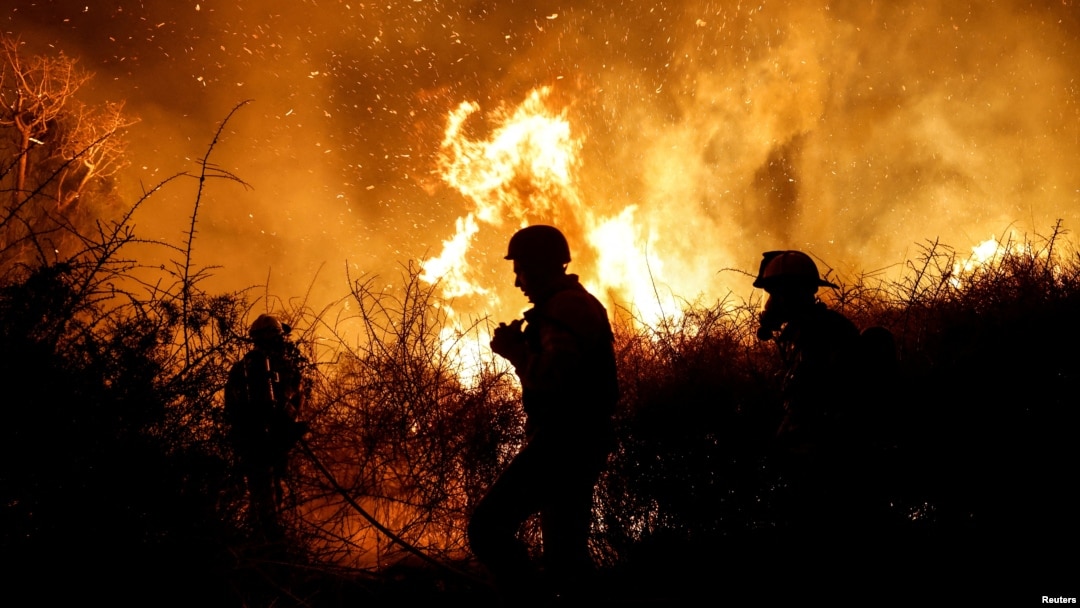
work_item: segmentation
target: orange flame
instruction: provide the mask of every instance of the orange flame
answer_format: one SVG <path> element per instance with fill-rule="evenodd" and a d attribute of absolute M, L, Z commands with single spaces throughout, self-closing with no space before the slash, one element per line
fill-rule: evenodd
<path fill-rule="evenodd" d="M 981 270 L 992 269 L 1006 257 L 1010 255 L 1023 256 L 1034 256 L 1031 246 L 1023 241 L 1012 238 L 1003 243 L 996 237 L 992 237 L 972 247 L 972 253 L 967 259 L 954 263 L 951 276 L 949 280 L 951 285 L 955 288 L 962 288 L 965 280 Z"/>
<path fill-rule="evenodd" d="M 480 110 L 476 103 L 464 102 L 449 115 L 438 165 L 443 182 L 460 192 L 473 206 L 466 216 L 457 219 L 455 235 L 444 241 L 441 255 L 422 261 L 423 279 L 430 284 L 439 283 L 442 295 L 449 299 L 479 296 L 469 312 L 476 314 L 492 313 L 516 318 L 516 312 L 503 309 L 499 290 L 492 285 L 490 267 L 477 267 L 471 260 L 478 258 L 494 260 L 489 252 L 502 249 L 510 232 L 531 223 L 555 224 L 567 234 L 574 251 L 575 271 L 582 269 L 584 283 L 596 293 L 606 295 L 612 304 L 628 307 L 639 321 L 650 323 L 679 314 L 677 306 L 665 304 L 656 287 L 666 268 L 664 260 L 649 252 L 656 236 L 644 228 L 636 205 L 628 205 L 609 216 L 584 205 L 576 175 L 581 163 L 579 154 L 584 141 L 573 135 L 565 108 L 558 112 L 549 107 L 550 88 L 544 87 L 531 91 L 517 108 L 496 110 L 489 118 L 495 124 L 488 138 L 470 139 L 466 133 L 466 121 Z M 484 228 L 497 230 L 497 237 L 480 240 L 479 234 Z M 499 274 L 497 280 L 506 285 L 506 274 Z"/>
<path fill-rule="evenodd" d="M 476 103 L 463 103 L 450 115 L 439 161 L 442 179 L 460 192 L 476 205 L 474 212 L 479 221 L 499 227 L 507 218 L 521 225 L 536 217 L 558 218 L 565 209 L 574 209 L 580 206 L 572 172 L 578 163 L 579 141 L 571 137 L 565 110 L 557 114 L 547 108 L 546 101 L 551 89 L 546 87 L 532 91 L 522 104 L 509 113 L 498 112 L 494 118 L 499 124 L 488 140 L 470 141 L 463 132 L 464 122 L 480 108 Z"/>

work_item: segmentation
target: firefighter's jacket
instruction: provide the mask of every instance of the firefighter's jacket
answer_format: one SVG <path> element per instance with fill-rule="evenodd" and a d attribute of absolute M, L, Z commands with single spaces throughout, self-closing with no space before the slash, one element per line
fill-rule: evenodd
<path fill-rule="evenodd" d="M 786 323 L 776 341 L 780 349 L 784 364 L 782 387 L 784 407 L 784 418 L 778 433 L 778 437 L 795 449 L 813 449 L 823 442 L 834 443 L 847 433 L 856 397 L 859 345 L 859 332 L 855 325 L 843 315 L 826 307 L 823 303 L 817 302 L 795 318 Z"/>
<path fill-rule="evenodd" d="M 591 438 L 602 443 L 611 435 L 611 419 L 618 396 L 618 389 L 612 331 L 604 306 L 581 285 L 576 275 L 566 275 L 534 302 L 535 306 L 526 312 L 524 336 L 527 347 L 523 360 L 514 363 L 522 385 L 524 409 L 528 417 L 527 429 L 530 435 L 538 432 L 568 438 Z"/>
<path fill-rule="evenodd" d="M 270 349 L 256 348 L 250 351 L 231 368 L 225 390 L 225 412 L 233 445 L 241 459 L 250 463 L 278 464 L 285 458 L 289 450 L 303 434 L 305 426 L 297 420 L 301 412 L 306 394 L 305 377 L 306 360 L 293 343 L 286 342 L 279 348 Z"/>

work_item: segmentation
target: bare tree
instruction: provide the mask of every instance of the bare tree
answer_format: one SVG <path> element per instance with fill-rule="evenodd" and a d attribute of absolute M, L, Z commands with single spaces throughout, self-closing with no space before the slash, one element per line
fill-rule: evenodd
<path fill-rule="evenodd" d="M 123 115 L 124 102 L 107 102 L 103 107 L 94 108 L 74 100 L 72 110 L 64 114 L 61 139 L 57 146 L 61 166 L 51 187 L 58 209 L 63 212 L 76 203 L 86 187 L 93 180 L 111 177 L 128 164 L 125 155 L 127 141 L 116 135 L 139 120 Z"/>
<path fill-rule="evenodd" d="M 20 53 L 21 40 L 0 36 L 0 125 L 14 131 L 16 165 L 13 198 L 18 199 L 26 186 L 31 146 L 44 145 L 51 129 L 76 91 L 91 78 L 92 74 L 78 68 L 76 61 L 61 53 L 54 57 L 37 55 L 25 59 Z"/>
<path fill-rule="evenodd" d="M 58 245 L 93 216 L 76 206 L 91 184 L 112 176 L 125 165 L 125 142 L 120 133 L 138 120 L 125 116 L 123 102 L 110 102 L 100 106 L 89 106 L 76 99 L 78 90 L 92 78 L 92 74 L 80 68 L 77 61 L 62 53 L 53 56 L 24 54 L 24 45 L 19 39 L 0 35 L 0 186 L 10 194 L 10 201 L 0 213 L 0 251 L 9 262 L 13 257 L 11 247 L 18 245 L 14 258 L 21 258 L 28 247 L 40 253 L 61 249 Z M 42 238 L 49 241 L 48 247 L 43 245 Z"/>

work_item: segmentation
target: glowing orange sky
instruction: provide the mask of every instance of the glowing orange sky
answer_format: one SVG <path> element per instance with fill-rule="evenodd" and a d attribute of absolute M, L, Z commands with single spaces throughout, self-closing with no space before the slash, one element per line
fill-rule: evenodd
<path fill-rule="evenodd" d="M 178 171 L 194 169 L 220 120 L 240 101 L 254 100 L 237 114 L 213 160 L 253 186 L 216 183 L 202 211 L 195 261 L 216 266 L 217 285 L 237 288 L 271 281 L 269 291 L 285 299 L 311 291 L 321 301 L 345 293 L 344 267 L 397 279 L 397 264 L 437 254 L 472 204 L 436 175 L 439 149 L 450 112 L 466 101 L 478 104 L 469 135 L 482 139 L 493 126 L 492 113 L 518 106 L 535 87 L 550 86 L 549 105 L 565 115 L 581 147 L 577 188 L 582 204 L 607 217 L 630 210 L 653 259 L 665 261 L 666 285 L 687 299 L 749 295 L 751 280 L 722 268 L 756 269 L 761 250 L 805 248 L 846 274 L 898 265 L 933 237 L 962 250 L 1010 227 L 1045 232 L 1060 217 L 1072 231 L 1080 225 L 1080 10 L 1074 0 L 1038 2 L 569 2 L 382 2 L 212 2 L 125 1 L 103 9 L 90 3 L 17 1 L 0 7 L 0 29 L 22 37 L 32 52 L 67 52 L 97 74 L 89 94 L 96 99 L 123 99 L 142 122 L 131 131 L 133 161 L 122 187 L 133 194 Z M 134 218 L 142 235 L 179 242 L 191 211 L 191 191 L 187 185 L 164 192 Z M 514 227 L 477 235 L 497 253 Z M 491 285 L 511 286 L 509 267 L 491 266 Z"/>

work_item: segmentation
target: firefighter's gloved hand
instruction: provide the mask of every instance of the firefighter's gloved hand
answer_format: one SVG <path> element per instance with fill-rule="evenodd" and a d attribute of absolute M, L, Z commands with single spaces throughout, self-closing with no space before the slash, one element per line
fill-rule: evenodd
<path fill-rule="evenodd" d="M 522 328 L 523 320 L 519 319 L 508 324 L 502 322 L 494 331 L 490 346 L 493 352 L 507 359 L 516 367 L 524 361 L 527 351 L 527 346 Z"/>

